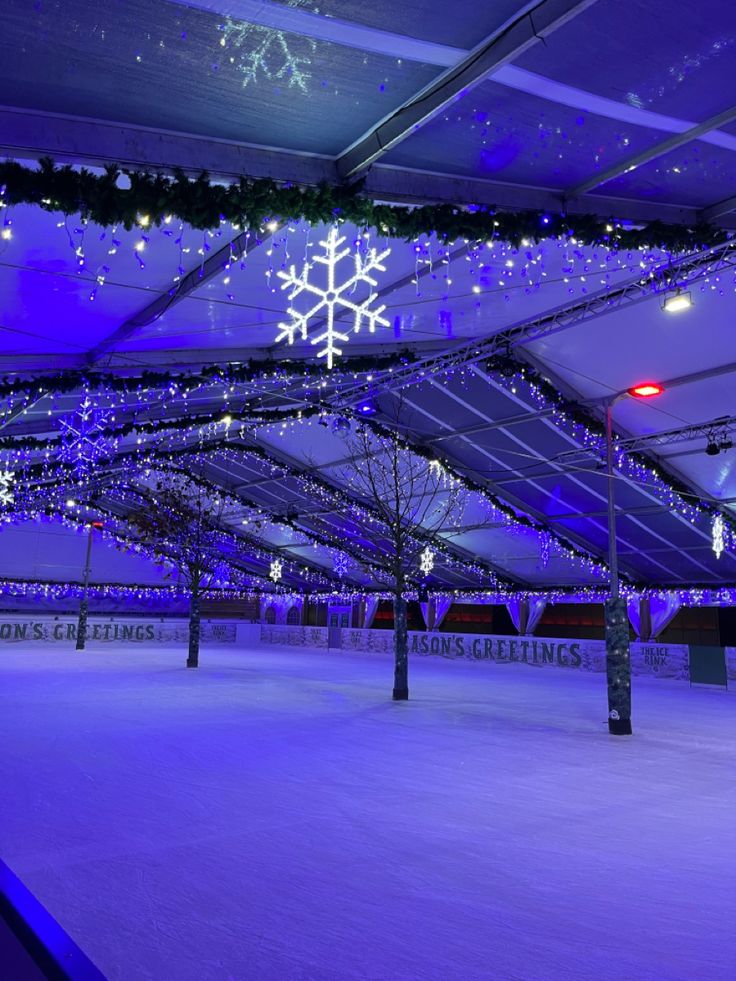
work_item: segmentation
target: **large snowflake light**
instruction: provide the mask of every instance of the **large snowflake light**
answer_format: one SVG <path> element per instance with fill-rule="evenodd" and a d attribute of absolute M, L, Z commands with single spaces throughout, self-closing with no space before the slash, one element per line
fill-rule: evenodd
<path fill-rule="evenodd" d="M 422 572 L 426 575 L 432 572 L 434 565 L 435 553 L 428 545 L 421 554 L 420 559 L 420 567 Z"/>
<path fill-rule="evenodd" d="M 111 420 L 111 413 L 96 406 L 86 395 L 75 414 L 60 419 L 61 441 L 58 453 L 59 461 L 73 466 L 78 475 L 83 476 L 100 460 L 111 455 L 114 449 L 114 443 L 102 434 Z"/>
<path fill-rule="evenodd" d="M 282 577 L 283 561 L 277 558 L 270 563 L 270 577 L 272 581 L 277 582 L 281 580 Z"/>
<path fill-rule="evenodd" d="M 276 342 L 286 339 L 292 345 L 297 332 L 307 341 L 310 320 L 318 318 L 316 329 L 322 331 L 310 340 L 313 345 L 324 343 L 324 347 L 316 353 L 319 358 L 327 358 L 327 367 L 332 369 L 335 357 L 343 354 L 339 343 L 348 341 L 348 334 L 338 329 L 336 321 L 341 312 L 353 314 L 352 331 L 357 334 L 365 323 L 372 334 L 378 325 L 389 327 L 389 321 L 380 315 L 386 308 L 385 303 L 372 309 L 377 296 L 373 289 L 378 283 L 370 274 L 376 270 L 385 271 L 383 261 L 390 253 L 390 247 L 379 253 L 371 248 L 365 258 L 358 250 L 353 255 L 354 273 L 338 286 L 336 282 L 337 266 L 351 255 L 350 247 L 342 247 L 346 240 L 333 225 L 326 239 L 319 243 L 326 254 L 314 257 L 314 261 L 327 268 L 327 288 L 320 288 L 309 280 L 313 267 L 309 262 L 304 264 L 301 274 L 297 275 L 295 266 L 291 266 L 288 272 L 278 271 L 278 277 L 284 280 L 282 290 L 290 290 L 288 299 L 291 303 L 303 293 L 316 298 L 314 304 L 305 312 L 301 312 L 291 305 L 287 312 L 292 321 L 288 324 L 280 323 Z M 357 303 L 350 297 L 359 285 L 367 285 L 370 289 L 369 297 Z"/>
<path fill-rule="evenodd" d="M 0 506 L 9 506 L 13 504 L 14 500 L 14 494 L 12 489 L 14 478 L 14 472 L 10 471 L 4 471 L 0 470 Z"/>

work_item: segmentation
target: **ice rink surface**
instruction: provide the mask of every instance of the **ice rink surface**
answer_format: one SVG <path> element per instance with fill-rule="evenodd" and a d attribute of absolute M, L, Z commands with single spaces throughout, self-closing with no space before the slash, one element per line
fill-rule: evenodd
<path fill-rule="evenodd" d="M 262 648 L 248 652 L 203 651 L 199 671 L 185 670 L 185 650 L 1 653 L 0 658 L 0 854 L 110 979 L 172 981 L 602 981 L 732 981 L 736 969 L 736 696 L 670 682 L 637 679 L 634 692 L 634 738 L 607 735 L 604 677 L 524 665 L 414 658 L 410 664 L 412 701 L 392 704 L 389 657 Z"/>

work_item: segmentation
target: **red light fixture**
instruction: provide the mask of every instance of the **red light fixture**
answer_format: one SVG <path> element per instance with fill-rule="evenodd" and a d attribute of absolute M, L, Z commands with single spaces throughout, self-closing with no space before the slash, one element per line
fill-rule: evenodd
<path fill-rule="evenodd" d="M 92 523 L 92 527 L 96 529 L 101 529 L 104 527 L 103 522 L 99 521 L 93 521 Z"/>
<path fill-rule="evenodd" d="M 657 383 L 651 382 L 646 382 L 632 387 L 628 389 L 628 394 L 636 398 L 650 398 L 660 395 L 664 390 L 663 386 Z"/>

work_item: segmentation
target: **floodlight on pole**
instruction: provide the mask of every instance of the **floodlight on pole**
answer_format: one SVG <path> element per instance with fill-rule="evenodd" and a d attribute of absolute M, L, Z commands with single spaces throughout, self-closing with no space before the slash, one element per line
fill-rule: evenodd
<path fill-rule="evenodd" d="M 660 395 L 664 390 L 662 385 L 652 382 L 644 382 L 619 392 L 605 401 L 605 422 L 606 444 L 610 595 L 605 608 L 606 662 L 608 699 L 608 721 L 609 733 L 617 735 L 628 735 L 632 734 L 630 685 L 631 679 L 627 613 L 625 600 L 620 597 L 617 548 L 614 479 L 612 415 L 614 405 L 621 399 L 627 397 L 646 399 Z"/>

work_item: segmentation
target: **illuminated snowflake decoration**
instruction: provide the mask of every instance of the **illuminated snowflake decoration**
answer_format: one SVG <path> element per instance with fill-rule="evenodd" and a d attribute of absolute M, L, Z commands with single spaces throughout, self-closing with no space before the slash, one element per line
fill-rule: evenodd
<path fill-rule="evenodd" d="M 12 489 L 14 480 L 14 472 L 10 471 L 4 471 L 0 470 L 0 506 L 9 506 L 13 504 L 14 500 L 14 493 Z"/>
<path fill-rule="evenodd" d="M 97 408 L 87 395 L 76 413 L 60 420 L 61 442 L 58 453 L 59 461 L 73 466 L 78 475 L 85 475 L 100 460 L 110 456 L 114 450 L 116 444 L 102 434 L 112 419 L 110 411 Z"/>
<path fill-rule="evenodd" d="M 420 559 L 420 567 L 422 572 L 426 575 L 432 572 L 434 565 L 435 553 L 428 545 L 421 554 Z"/>
<path fill-rule="evenodd" d="M 270 576 L 271 580 L 277 583 L 281 580 L 282 576 L 283 564 L 282 560 L 277 558 L 270 562 Z"/>
<path fill-rule="evenodd" d="M 327 239 L 319 243 L 324 250 L 324 255 L 316 256 L 313 261 L 327 267 L 327 288 L 320 288 L 309 280 L 313 265 L 305 262 L 300 276 L 292 264 L 288 272 L 279 271 L 278 275 L 283 281 L 282 290 L 290 290 L 288 298 L 291 303 L 303 293 L 317 299 L 305 313 L 290 306 L 287 312 L 292 321 L 288 324 L 280 323 L 276 342 L 286 340 L 292 345 L 296 335 L 300 333 L 302 340 L 307 340 L 310 319 L 318 318 L 317 330 L 322 331 L 310 340 L 313 345 L 325 344 L 317 353 L 318 358 L 326 358 L 328 368 L 332 368 L 335 356 L 342 355 L 342 348 L 338 345 L 349 340 L 348 334 L 338 329 L 336 321 L 340 313 L 350 313 L 353 317 L 352 331 L 357 334 L 365 323 L 372 334 L 378 325 L 389 327 L 389 321 L 380 315 L 386 308 L 385 304 L 372 308 L 377 296 L 373 289 L 378 283 L 370 274 L 377 270 L 386 271 L 383 262 L 390 253 L 390 247 L 380 253 L 371 248 L 365 257 L 358 251 L 352 254 L 350 247 L 343 247 L 346 237 L 341 236 L 334 225 L 329 231 Z M 336 282 L 337 266 L 352 255 L 354 271 L 340 286 Z M 369 297 L 358 303 L 350 298 L 359 285 L 367 285 L 370 289 Z"/>
<path fill-rule="evenodd" d="M 311 65 L 311 58 L 304 55 L 297 55 L 289 46 L 288 35 L 283 31 L 265 26 L 238 21 L 228 17 L 224 25 L 220 45 L 224 48 L 231 44 L 238 52 L 236 69 L 243 75 L 243 88 L 262 79 L 288 81 L 288 88 L 297 88 L 306 94 L 311 74 L 305 67 Z M 311 38 L 299 37 L 304 49 L 313 54 L 317 43 Z M 299 7 L 304 5 L 304 0 L 288 0 L 288 7 Z M 230 62 L 236 63 L 234 56 Z"/>
<path fill-rule="evenodd" d="M 712 524 L 712 549 L 717 558 L 719 559 L 725 548 L 725 528 L 723 518 L 719 513 L 714 518 Z"/>
<path fill-rule="evenodd" d="M 348 557 L 342 553 L 338 553 L 334 556 L 333 565 L 333 570 L 335 574 L 341 578 L 347 574 L 349 563 Z"/>

